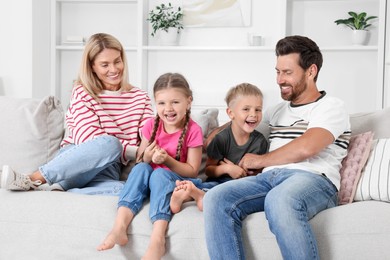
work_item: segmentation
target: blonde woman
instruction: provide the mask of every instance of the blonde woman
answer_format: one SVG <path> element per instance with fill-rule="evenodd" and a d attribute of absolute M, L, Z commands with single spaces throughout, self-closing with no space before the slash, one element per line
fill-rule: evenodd
<path fill-rule="evenodd" d="M 15 172 L 8 166 L 3 167 L 1 187 L 10 190 L 26 191 L 31 190 L 56 190 L 77 192 L 89 194 L 97 194 L 118 195 L 124 184 L 119 181 L 122 166 L 135 159 L 140 141 L 139 133 L 146 120 L 153 116 L 151 102 L 146 92 L 128 83 L 128 68 L 124 50 L 120 42 L 113 36 L 103 33 L 99 33 L 91 36 L 85 47 L 78 78 L 73 88 L 70 102 L 66 117 L 67 134 L 62 142 L 60 151 L 52 160 L 42 166 L 36 171 L 28 175 Z"/>

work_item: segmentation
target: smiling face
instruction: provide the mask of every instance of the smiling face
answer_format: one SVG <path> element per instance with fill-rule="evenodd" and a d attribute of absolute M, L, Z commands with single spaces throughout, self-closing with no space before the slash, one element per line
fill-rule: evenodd
<path fill-rule="evenodd" d="M 105 49 L 97 55 L 92 65 L 93 71 L 102 83 L 105 90 L 115 91 L 119 89 L 121 84 L 124 66 L 123 60 L 122 60 L 120 52 L 114 49 Z"/>
<path fill-rule="evenodd" d="M 281 97 L 285 100 L 290 101 L 295 104 L 297 104 L 301 102 L 305 99 L 304 94 L 308 87 L 308 78 L 311 68 L 307 69 L 306 71 L 301 67 L 299 65 L 299 54 L 295 53 L 279 56 L 278 55 L 276 68 L 277 74 L 277 83 L 280 87 L 281 93 Z"/>
<path fill-rule="evenodd" d="M 232 122 L 232 128 L 234 132 L 245 134 L 249 134 L 254 131 L 261 121 L 262 117 L 262 108 L 263 102 L 261 96 L 248 95 L 239 95 L 232 101 L 230 105 L 227 109 L 227 113 L 230 118 Z"/>
<path fill-rule="evenodd" d="M 191 108 L 192 98 L 187 96 L 183 91 L 177 88 L 166 88 L 160 90 L 155 93 L 155 97 L 156 107 L 158 115 L 163 122 L 164 126 L 166 132 L 171 133 L 180 130 L 184 127 L 186 112 Z"/>

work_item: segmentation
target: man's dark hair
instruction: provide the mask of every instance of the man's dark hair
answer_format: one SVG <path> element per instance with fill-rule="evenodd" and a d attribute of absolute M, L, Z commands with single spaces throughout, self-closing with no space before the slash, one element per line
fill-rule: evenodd
<path fill-rule="evenodd" d="M 278 41 L 275 51 L 276 51 L 276 56 L 281 56 L 290 54 L 294 53 L 298 53 L 300 56 L 299 65 L 306 71 L 312 64 L 316 65 L 318 70 L 316 75 L 313 81 L 316 81 L 323 62 L 323 58 L 320 50 L 316 43 L 307 37 L 295 35 L 296 36 L 288 36 Z"/>

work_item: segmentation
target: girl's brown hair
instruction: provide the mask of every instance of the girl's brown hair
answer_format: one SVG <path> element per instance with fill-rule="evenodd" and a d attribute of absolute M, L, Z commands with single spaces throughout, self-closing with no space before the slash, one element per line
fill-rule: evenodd
<path fill-rule="evenodd" d="M 120 86 L 120 90 L 128 90 L 131 88 L 129 83 L 128 74 L 128 67 L 125 52 L 122 45 L 116 38 L 111 35 L 103 33 L 98 33 L 91 36 L 87 42 L 84 51 L 80 68 L 78 78 L 75 83 L 78 85 L 82 85 L 87 92 L 96 100 L 98 100 L 98 96 L 104 89 L 103 84 L 93 71 L 92 67 L 97 55 L 101 53 L 105 49 L 113 49 L 119 51 L 121 56 L 122 61 L 124 65 L 122 76 L 122 80 Z"/>

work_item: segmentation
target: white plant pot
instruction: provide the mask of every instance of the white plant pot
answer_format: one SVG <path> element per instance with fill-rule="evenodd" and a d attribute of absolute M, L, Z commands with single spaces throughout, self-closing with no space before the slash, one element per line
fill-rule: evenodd
<path fill-rule="evenodd" d="M 169 28 L 167 32 L 163 30 L 160 30 L 159 33 L 159 41 L 161 45 L 178 45 L 179 36 L 177 28 Z"/>
<path fill-rule="evenodd" d="M 365 30 L 353 30 L 352 33 L 352 44 L 355 45 L 366 45 L 367 43 L 369 31 Z"/>

